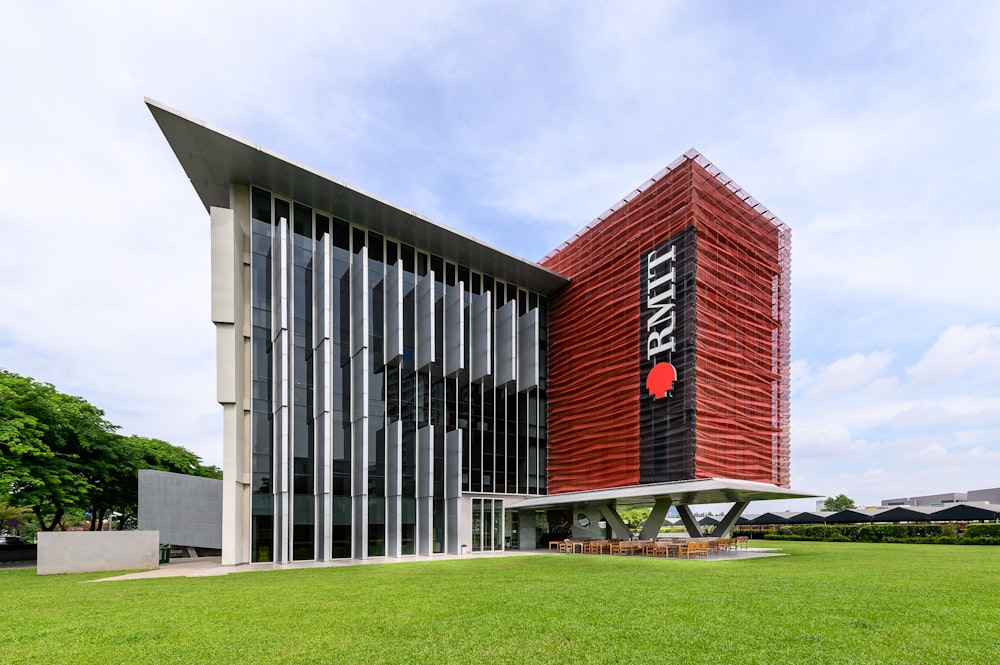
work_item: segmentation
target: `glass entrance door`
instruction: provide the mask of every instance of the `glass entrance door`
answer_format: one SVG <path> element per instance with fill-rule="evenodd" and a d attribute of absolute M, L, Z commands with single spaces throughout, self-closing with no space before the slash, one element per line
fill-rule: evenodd
<path fill-rule="evenodd" d="M 482 499 L 474 498 L 472 513 L 472 552 L 495 551 L 500 551 L 504 549 L 504 508 L 502 499 Z"/>

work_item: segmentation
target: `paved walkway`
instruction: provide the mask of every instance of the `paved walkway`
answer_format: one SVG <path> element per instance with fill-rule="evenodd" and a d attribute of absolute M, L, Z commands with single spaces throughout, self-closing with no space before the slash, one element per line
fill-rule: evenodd
<path fill-rule="evenodd" d="M 523 551 L 510 550 L 499 552 L 458 555 L 439 554 L 432 556 L 408 556 L 404 558 L 379 557 L 365 560 L 345 559 L 324 562 L 310 561 L 287 563 L 246 564 L 234 566 L 222 566 L 221 557 L 179 558 L 171 559 L 170 564 L 163 564 L 157 569 L 92 580 L 98 582 L 171 577 L 202 577 L 261 571 L 338 567 L 365 565 L 383 565 L 397 563 L 424 562 L 461 559 L 548 555 L 569 557 L 594 556 L 600 555 L 564 554 L 551 553 L 545 550 Z M 705 559 L 692 559 L 692 561 L 721 561 L 778 556 L 785 556 L 780 550 L 769 548 L 750 548 L 721 552 Z"/>

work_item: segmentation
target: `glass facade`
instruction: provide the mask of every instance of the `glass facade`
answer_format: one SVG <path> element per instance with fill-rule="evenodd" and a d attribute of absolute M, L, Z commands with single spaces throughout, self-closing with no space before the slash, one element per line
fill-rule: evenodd
<path fill-rule="evenodd" d="M 503 499 L 485 499 L 473 498 L 472 503 L 472 552 L 491 551 L 497 551 L 505 549 L 504 536 L 504 512 Z"/>
<path fill-rule="evenodd" d="M 544 297 L 442 257 L 373 232 L 355 220 L 346 220 L 252 187 L 250 233 L 250 332 L 251 562 L 371 557 L 458 552 L 461 533 L 473 533 L 473 550 L 501 549 L 504 544 L 503 499 L 476 495 L 533 495 L 546 493 L 546 380 L 547 304 Z"/>

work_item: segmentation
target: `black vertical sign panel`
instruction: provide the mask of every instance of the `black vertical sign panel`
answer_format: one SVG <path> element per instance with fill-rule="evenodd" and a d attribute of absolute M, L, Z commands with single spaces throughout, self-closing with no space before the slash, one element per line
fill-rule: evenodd
<path fill-rule="evenodd" d="M 640 368 L 637 382 L 640 393 L 640 483 L 645 484 L 693 479 L 695 470 L 695 355 L 696 229 L 692 225 L 662 243 L 643 252 L 639 258 L 640 284 Z"/>

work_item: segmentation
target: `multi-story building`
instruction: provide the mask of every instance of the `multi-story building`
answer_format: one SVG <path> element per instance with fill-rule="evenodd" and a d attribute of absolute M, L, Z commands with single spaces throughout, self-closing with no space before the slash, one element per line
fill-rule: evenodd
<path fill-rule="evenodd" d="M 218 398 L 224 412 L 223 562 L 230 563 L 408 556 L 535 546 L 551 529 L 628 534 L 615 509 L 624 503 L 655 505 L 649 524 L 674 504 L 693 533 L 690 504 L 732 502 L 727 529 L 751 500 L 807 496 L 788 489 L 788 230 L 696 152 L 689 153 L 539 263 L 529 262 L 420 217 L 151 101 L 148 106 L 210 215 L 212 252 L 212 314 L 218 342 Z"/>

